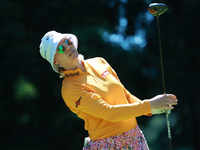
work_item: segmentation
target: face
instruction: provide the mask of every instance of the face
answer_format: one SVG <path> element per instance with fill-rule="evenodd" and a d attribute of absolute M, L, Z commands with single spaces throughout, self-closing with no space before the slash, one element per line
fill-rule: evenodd
<path fill-rule="evenodd" d="M 54 63 L 55 65 L 59 64 L 60 66 L 64 67 L 64 65 L 72 65 L 76 62 L 78 58 L 78 54 L 77 50 L 74 45 L 71 39 L 69 39 L 66 37 L 64 37 L 59 43 L 57 47 L 56 52 L 54 56 Z"/>

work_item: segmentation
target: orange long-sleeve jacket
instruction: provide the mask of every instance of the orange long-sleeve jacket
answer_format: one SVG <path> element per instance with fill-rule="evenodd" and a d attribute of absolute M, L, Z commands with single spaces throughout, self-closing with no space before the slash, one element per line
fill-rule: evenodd
<path fill-rule="evenodd" d="M 92 140 L 106 138 L 111 136 L 118 135 L 129 130 L 133 129 L 137 124 L 135 117 L 143 115 L 147 115 L 151 113 L 150 103 L 146 100 L 142 101 L 131 94 L 127 91 L 118 78 L 116 73 L 106 61 L 102 58 L 91 58 L 83 61 L 84 66 L 86 71 L 84 72 L 79 68 L 75 70 L 65 71 L 65 77 L 62 84 L 62 96 L 66 104 L 72 112 L 76 113 L 78 117 L 82 118 L 85 123 L 85 129 L 88 130 L 89 136 Z"/>

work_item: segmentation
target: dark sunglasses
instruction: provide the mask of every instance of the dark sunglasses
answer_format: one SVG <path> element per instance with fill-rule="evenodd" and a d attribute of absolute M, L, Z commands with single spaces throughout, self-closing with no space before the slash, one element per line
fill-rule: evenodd
<path fill-rule="evenodd" d="M 61 54 L 63 54 L 65 52 L 66 48 L 64 45 L 60 45 L 57 49 L 57 52 Z M 73 42 L 71 39 L 67 39 L 66 38 L 65 43 L 70 46 L 71 44 L 72 46 Z"/>

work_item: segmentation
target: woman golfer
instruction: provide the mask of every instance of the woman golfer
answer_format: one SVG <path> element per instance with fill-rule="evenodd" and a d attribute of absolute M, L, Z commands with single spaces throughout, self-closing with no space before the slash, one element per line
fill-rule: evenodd
<path fill-rule="evenodd" d="M 165 112 L 165 109 L 173 109 L 172 105 L 177 105 L 177 100 L 175 95 L 169 94 L 156 96 L 150 99 L 144 100 L 142 101 L 130 93 L 123 85 L 118 78 L 117 74 L 105 59 L 98 57 L 84 60 L 83 56 L 79 54 L 77 50 L 78 46 L 78 41 L 76 36 L 72 34 L 62 34 L 55 31 L 50 31 L 44 35 L 41 41 L 40 48 L 40 53 L 44 59 L 46 59 L 51 65 L 54 71 L 60 74 L 60 76 L 64 78 L 62 84 L 62 88 L 61 92 L 64 100 L 69 109 L 73 112 L 85 122 L 85 129 L 89 132 L 89 137 L 83 149 L 84 150 L 94 150 L 101 149 L 108 150 L 117 149 L 121 150 L 124 149 L 147 150 L 149 149 L 146 141 L 138 125 L 137 124 L 136 117 L 144 115 L 151 115 L 157 113 L 161 113 Z"/>

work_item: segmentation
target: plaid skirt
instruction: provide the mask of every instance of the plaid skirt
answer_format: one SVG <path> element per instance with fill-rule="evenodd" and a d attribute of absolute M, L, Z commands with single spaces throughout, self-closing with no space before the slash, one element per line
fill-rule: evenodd
<path fill-rule="evenodd" d="M 149 150 L 149 148 L 146 141 L 144 136 L 138 125 L 133 129 L 116 136 L 112 136 L 108 138 L 94 140 L 90 140 L 87 144 L 83 149 L 84 150 Z"/>

